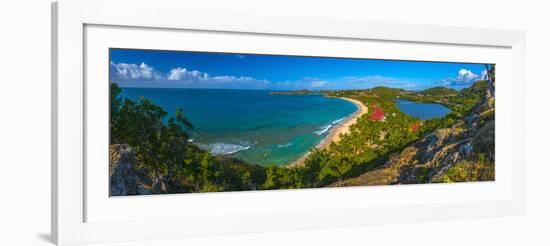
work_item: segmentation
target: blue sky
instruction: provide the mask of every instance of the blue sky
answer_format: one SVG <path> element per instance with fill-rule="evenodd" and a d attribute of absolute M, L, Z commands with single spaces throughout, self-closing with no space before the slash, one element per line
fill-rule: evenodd
<path fill-rule="evenodd" d="M 443 86 L 459 89 L 467 87 L 484 76 L 486 68 L 481 64 L 429 62 L 407 61 L 309 57 L 216 53 L 145 50 L 110 49 L 110 81 L 117 83 L 122 87 L 196 88 L 237 89 L 257 89 L 280 90 L 307 89 L 319 90 L 324 89 L 364 89 L 379 86 L 384 86 L 414 90 L 418 90 L 438 86 Z"/>

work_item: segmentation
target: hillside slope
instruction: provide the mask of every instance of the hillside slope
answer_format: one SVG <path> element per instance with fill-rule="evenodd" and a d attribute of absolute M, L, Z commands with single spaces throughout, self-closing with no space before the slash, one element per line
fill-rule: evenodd
<path fill-rule="evenodd" d="M 382 166 L 359 176 L 347 179 L 342 182 L 335 183 L 330 186 L 384 185 L 389 184 L 407 184 L 441 182 L 457 182 L 494 180 L 494 87 L 483 81 L 479 81 L 470 89 L 461 93 L 479 93 L 482 97 L 464 118 L 450 127 L 441 128 L 427 134 L 419 140 L 411 144 L 399 153 L 391 155 L 387 162 Z"/>

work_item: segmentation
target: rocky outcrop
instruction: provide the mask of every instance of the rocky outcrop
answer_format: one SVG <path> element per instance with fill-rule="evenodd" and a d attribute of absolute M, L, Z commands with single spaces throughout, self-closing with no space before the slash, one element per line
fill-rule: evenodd
<path fill-rule="evenodd" d="M 439 179 L 442 175 L 454 165 L 463 161 L 475 159 L 474 153 L 474 149 L 480 150 L 488 155 L 490 160 L 494 162 L 494 120 L 489 115 L 494 113 L 494 97 L 486 96 L 474 107 L 470 114 L 466 117 L 464 122 L 458 124 L 451 128 L 439 129 L 428 135 L 421 140 L 413 144 L 409 148 L 415 149 L 417 155 L 411 156 L 400 154 L 397 162 L 391 160 L 386 163 L 387 166 L 392 166 L 407 163 L 400 166 L 399 174 L 396 178 L 395 183 L 407 184 L 412 183 L 425 183 L 432 182 Z"/>
<path fill-rule="evenodd" d="M 148 190 L 143 186 L 135 170 L 136 161 L 135 161 L 133 149 L 128 144 L 115 144 L 110 146 L 109 150 L 110 154 L 110 164 L 109 168 L 110 182 L 110 195 L 115 196 L 132 195 L 149 194 Z"/>
<path fill-rule="evenodd" d="M 444 129 L 440 129 L 422 139 L 409 147 L 415 150 L 417 154 L 413 156 L 407 156 L 410 158 L 404 158 L 401 154 L 398 159 L 400 163 L 406 164 L 400 166 L 399 174 L 396 178 L 396 183 L 406 184 L 411 183 L 425 183 L 430 181 L 432 177 L 445 172 L 455 163 L 469 158 L 472 153 L 472 149 L 471 138 L 465 138 L 448 127 Z M 385 164 L 391 166 L 396 164 L 391 160 Z"/>
<path fill-rule="evenodd" d="M 430 182 L 432 178 L 446 171 L 455 163 L 468 158 L 472 155 L 472 138 L 466 137 L 467 133 L 460 129 L 444 128 L 435 131 L 429 134 L 422 139 L 405 148 L 402 152 L 392 155 L 386 163 L 381 167 L 363 174 L 357 177 L 345 180 L 338 186 L 376 185 L 397 184 L 410 184 Z"/>
<path fill-rule="evenodd" d="M 449 128 L 438 129 L 426 135 L 421 139 L 413 143 L 400 152 L 390 156 L 388 161 L 383 166 L 365 173 L 357 177 L 349 178 L 332 186 L 339 186 L 379 185 L 396 184 L 410 184 L 436 182 L 453 166 L 463 161 L 475 161 L 477 157 L 474 150 L 485 154 L 486 161 L 494 162 L 494 131 L 495 127 L 494 120 L 494 81 L 491 87 L 485 88 L 482 97 L 463 120 Z"/>

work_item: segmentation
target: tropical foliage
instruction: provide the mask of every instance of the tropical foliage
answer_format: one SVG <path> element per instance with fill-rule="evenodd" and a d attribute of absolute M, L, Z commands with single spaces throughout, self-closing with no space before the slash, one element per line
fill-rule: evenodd
<path fill-rule="evenodd" d="M 167 114 L 164 110 L 147 99 L 141 97 L 137 102 L 129 99 L 122 100 L 120 94 L 121 90 L 116 84 L 111 83 L 111 144 L 128 144 L 133 148 L 137 162 L 135 171 L 145 179 L 154 193 L 170 193 L 244 190 L 255 189 L 264 182 L 265 178 L 264 168 L 258 166 L 246 164 L 239 160 L 212 156 L 209 152 L 201 149 L 196 145 L 189 142 L 187 130 L 192 129 L 192 125 L 185 117 L 181 109 L 176 110 L 175 117 L 164 120 Z"/>
<path fill-rule="evenodd" d="M 189 141 L 189 132 L 194 126 L 187 120 L 182 109 L 178 109 L 170 119 L 162 108 L 144 97 L 136 101 L 121 98 L 121 90 L 115 83 L 111 83 L 110 96 L 111 106 L 110 111 L 111 144 L 129 144 L 134 150 L 137 163 L 135 170 L 154 193 L 174 193 L 274 189 L 312 188 L 338 184 L 346 179 L 355 177 L 383 165 L 391 154 L 398 153 L 415 141 L 435 129 L 453 126 L 466 121 L 467 116 L 483 97 L 487 86 L 484 81 L 479 81 L 470 87 L 460 91 L 438 87 L 419 92 L 414 92 L 384 87 L 362 90 L 328 91 L 322 92 L 327 96 L 351 98 L 359 101 L 369 108 L 370 112 L 360 117 L 350 129 L 350 133 L 341 136 L 340 140 L 323 149 L 313 148 L 301 165 L 264 167 L 248 163 L 226 156 L 215 156 Z M 492 126 L 481 132 L 474 143 L 478 156 L 477 160 L 460 162 L 438 179 L 439 182 L 471 181 L 494 176 L 494 168 L 483 164 L 489 162 L 487 156 L 494 155 L 494 139 L 490 139 Z M 451 108 L 453 112 L 442 118 L 423 121 L 400 112 L 395 101 L 396 97 L 421 102 L 439 103 Z M 487 122 L 491 122 L 494 116 L 494 112 L 485 116 Z"/>

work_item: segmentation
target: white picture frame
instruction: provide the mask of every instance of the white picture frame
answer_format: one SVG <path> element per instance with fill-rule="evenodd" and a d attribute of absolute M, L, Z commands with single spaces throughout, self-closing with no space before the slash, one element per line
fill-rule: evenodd
<path fill-rule="evenodd" d="M 525 33 L 518 31 L 450 27 L 310 18 L 293 16 L 266 16 L 234 12 L 214 13 L 208 10 L 183 11 L 193 4 L 175 0 L 160 1 L 144 0 L 62 0 L 52 3 L 52 239 L 58 244 L 73 244 L 170 238 L 192 236 L 353 226 L 376 224 L 517 215 L 525 213 L 525 64 L 524 60 Z M 397 56 L 384 49 L 383 42 L 405 51 L 407 47 L 430 48 L 437 49 L 441 55 L 437 56 L 417 52 L 403 53 L 408 59 L 421 58 L 435 60 L 453 59 L 457 50 L 463 51 L 460 60 L 497 61 L 504 66 L 498 82 L 502 84 L 497 101 L 497 107 L 509 109 L 497 113 L 497 136 L 497 176 L 496 182 L 453 185 L 424 185 L 295 190 L 281 191 L 239 192 L 192 195 L 160 195 L 141 198 L 111 198 L 97 190 L 94 181 L 106 178 L 85 163 L 90 156 L 89 125 L 90 98 L 101 99 L 85 82 L 97 64 L 90 53 L 94 47 L 102 48 L 117 44 L 130 48 L 144 45 L 178 49 L 182 47 L 152 37 L 133 43 L 122 37 L 115 37 L 118 30 L 128 32 L 127 37 L 140 37 L 149 32 L 176 37 L 185 33 L 206 33 L 234 39 L 245 36 L 266 37 L 264 46 L 239 47 L 234 45 L 218 48 L 242 51 L 269 49 L 270 39 L 287 42 L 288 50 L 271 50 L 271 52 L 293 53 L 292 46 L 299 47 L 300 42 L 309 42 L 311 50 L 302 52 L 319 52 L 321 43 L 337 47 L 345 42 L 357 45 L 380 45 L 380 51 L 367 54 L 372 58 Z M 257 201 L 256 206 L 265 206 L 264 210 L 241 207 L 239 201 Z M 162 216 L 149 216 L 146 210 L 154 206 L 162 207 Z M 199 209 L 214 202 L 226 204 L 225 209 Z M 329 49 L 325 55 L 344 54 L 345 49 Z M 196 205 L 185 212 L 178 210 L 183 202 Z M 279 202 L 283 209 L 270 209 L 269 203 Z M 344 203 L 352 200 L 358 203 L 354 206 Z M 136 208 L 127 208 L 134 203 Z M 357 198 L 367 196 L 369 200 Z"/>

